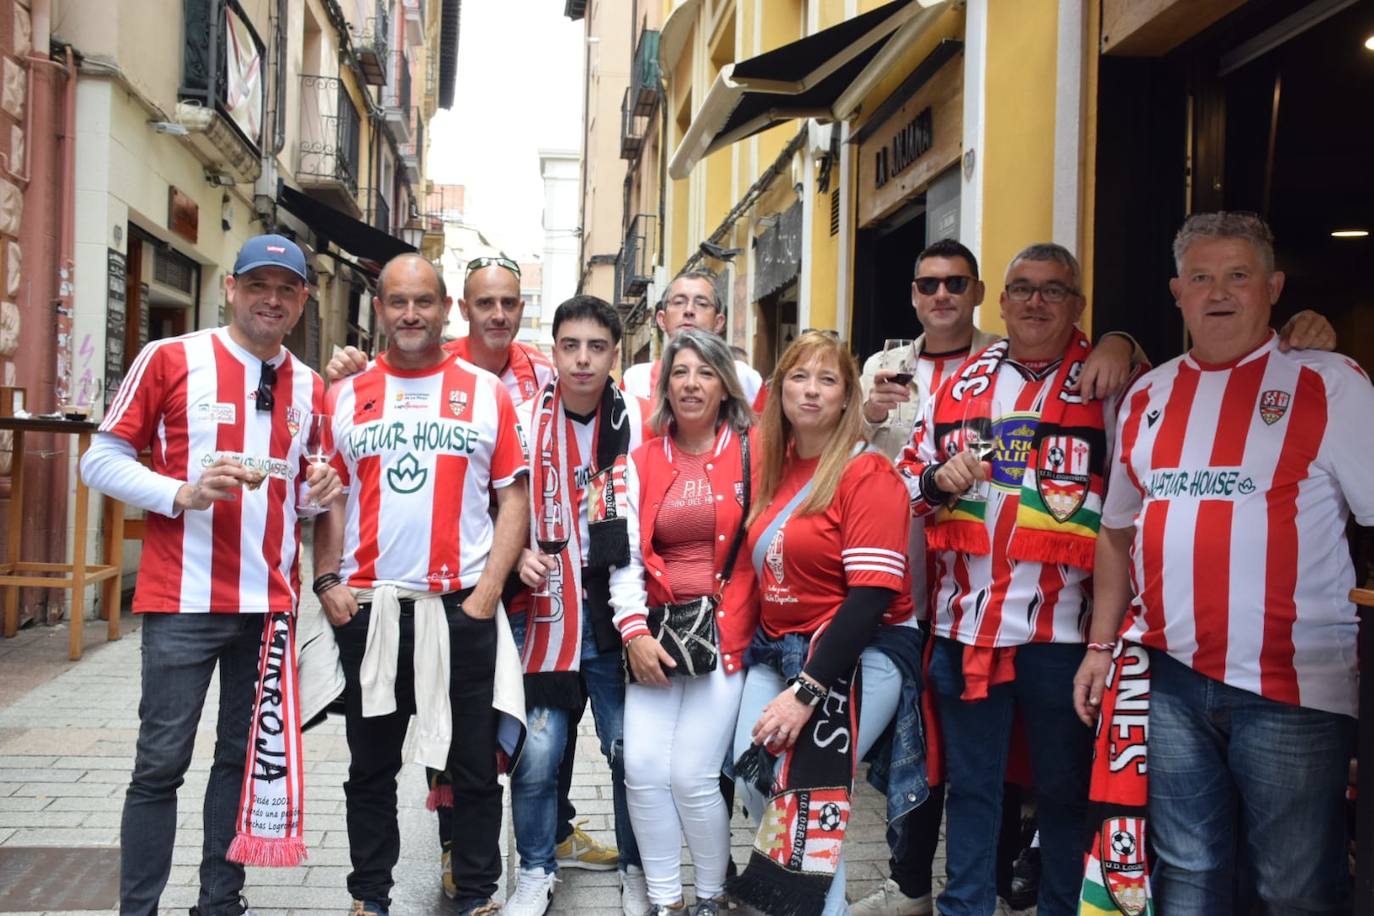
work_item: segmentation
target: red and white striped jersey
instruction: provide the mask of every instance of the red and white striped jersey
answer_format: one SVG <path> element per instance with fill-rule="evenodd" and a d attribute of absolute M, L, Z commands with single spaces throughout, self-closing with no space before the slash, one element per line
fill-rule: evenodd
<path fill-rule="evenodd" d="M 579 535 L 577 541 L 581 548 L 581 562 L 585 567 L 590 545 L 589 523 L 584 495 L 587 483 L 595 473 L 604 469 L 594 468 L 595 460 L 597 421 L 594 413 L 590 418 L 574 419 L 571 415 L 566 418 L 563 434 L 566 438 L 568 459 L 573 467 L 573 490 L 578 512 Z M 646 422 L 651 414 L 648 403 L 636 397 L 626 394 L 624 400 L 631 432 L 631 442 L 627 454 L 649 439 L 654 437 Z M 516 416 L 526 440 L 531 441 L 538 435 L 536 414 L 538 410 L 539 398 L 533 398 L 516 406 Z"/>
<path fill-rule="evenodd" d="M 489 491 L 509 486 L 528 471 L 525 450 L 511 398 L 497 377 L 450 354 L 437 367 L 411 372 L 390 367 L 383 353 L 370 368 L 335 385 L 329 392 L 337 451 L 335 463 L 348 489 L 341 575 L 350 587 L 367 588 L 383 585 L 442 592 L 472 587 L 484 569 L 492 543 L 494 529 Z"/>
<path fill-rule="evenodd" d="M 151 447 L 153 472 L 195 484 L 203 469 L 226 455 L 268 475 L 259 488 L 244 487 L 237 500 L 215 502 L 210 508 L 170 517 L 149 512 L 133 607 L 135 613 L 239 613 L 295 610 L 299 590 L 297 492 L 304 469 L 301 432 L 322 404 L 324 393 L 321 377 L 285 350 L 270 364 L 275 368 L 274 407 L 270 413 L 254 409 L 263 362 L 233 341 L 225 327 L 152 342 L 139 353 L 99 428 L 128 442 L 137 451 Z"/>
<path fill-rule="evenodd" d="M 530 400 L 555 376 L 556 370 L 548 357 L 534 346 L 517 341 L 512 341 L 507 365 L 499 377 L 517 407 Z M 457 355 L 464 361 L 471 362 L 469 336 L 448 342 L 445 346 L 446 351 Z"/>
<path fill-rule="evenodd" d="M 1374 524 L 1374 481 L 1369 466 L 1374 450 L 1374 390 L 1358 365 L 1337 354 L 1306 351 L 1279 352 L 1275 337 L 1234 363 L 1211 367 L 1185 355 L 1145 375 L 1128 396 L 1103 513 L 1103 525 L 1134 529 L 1132 572 L 1135 595 L 1127 638 L 1168 652 L 1203 675 L 1277 701 L 1351 715 L 1357 711 L 1356 612 L 1348 597 L 1354 575 L 1345 536 L 1345 523 L 1352 511 L 1360 524 Z"/>
<path fill-rule="evenodd" d="M 767 544 L 760 585 L 762 627 L 772 637 L 794 632 L 811 633 L 831 619 L 853 587 L 880 587 L 898 592 L 882 619 L 885 624 L 910 623 L 913 617 L 907 556 L 909 514 L 903 499 L 903 486 L 888 458 L 879 452 L 865 451 L 848 462 L 831 503 L 823 512 L 803 515 L 795 511 Z M 759 540 L 783 508 L 814 475 L 819 459 L 801 460 L 791 459 L 769 507 L 749 528 L 744 548 L 752 554 Z"/>
<path fill-rule="evenodd" d="M 999 648 L 1041 642 L 1084 643 L 1091 598 L 1090 574 L 1082 568 L 1009 559 L 1007 551 L 1014 529 L 1026 462 L 1036 434 L 1045 398 L 1050 394 L 1060 361 L 1032 368 L 1006 358 L 998 370 L 992 405 L 992 430 L 997 446 L 990 460 L 992 468 L 985 519 L 992 551 L 986 555 L 930 550 L 933 555 L 931 598 L 934 633 L 971 645 Z M 928 402 L 898 465 L 917 514 L 926 515 L 935 508 L 923 502 L 918 483 L 925 466 L 948 459 L 935 440 L 933 425 L 936 403 L 948 395 L 948 384 Z M 1115 426 L 1116 400 L 1103 403 L 1108 442 Z"/>

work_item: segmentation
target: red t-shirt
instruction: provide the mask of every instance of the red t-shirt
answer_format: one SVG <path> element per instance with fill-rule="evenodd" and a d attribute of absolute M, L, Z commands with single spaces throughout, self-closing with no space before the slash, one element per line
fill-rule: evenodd
<path fill-rule="evenodd" d="M 910 620 L 913 614 L 907 554 L 910 519 L 908 493 L 890 460 L 878 452 L 865 452 L 849 461 L 830 505 L 822 512 L 806 515 L 794 512 L 768 545 L 761 574 L 761 624 L 770 638 L 793 632 L 812 633 L 834 615 L 852 587 L 882 587 L 897 593 L 882 622 L 893 625 Z M 819 459 L 799 460 L 791 459 L 783 480 L 768 509 L 750 527 L 746 547 L 751 553 L 772 521 L 815 472 Z"/>
<path fill-rule="evenodd" d="M 676 456 L 677 473 L 660 506 L 654 530 L 654 547 L 664 560 L 673 593 L 686 599 L 712 594 L 716 585 L 714 573 L 715 510 L 706 465 L 712 456 L 710 452 L 697 455 L 678 450 Z"/>

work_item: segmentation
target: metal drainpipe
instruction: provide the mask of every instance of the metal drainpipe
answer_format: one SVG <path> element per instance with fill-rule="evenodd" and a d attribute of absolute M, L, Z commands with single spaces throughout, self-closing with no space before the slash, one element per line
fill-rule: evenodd
<path fill-rule="evenodd" d="M 64 51 L 67 74 L 63 138 L 63 195 L 62 200 L 57 292 L 58 312 L 57 316 L 59 339 L 64 341 L 58 352 L 59 369 L 56 380 L 57 402 L 62 403 L 68 397 L 72 367 L 72 335 L 74 320 L 74 256 L 76 101 L 77 72 L 71 47 L 67 46 Z"/>

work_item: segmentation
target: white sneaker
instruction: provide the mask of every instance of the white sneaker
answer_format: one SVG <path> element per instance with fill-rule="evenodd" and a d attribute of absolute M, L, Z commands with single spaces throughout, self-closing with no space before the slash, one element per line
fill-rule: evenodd
<path fill-rule="evenodd" d="M 641 867 L 629 865 L 621 873 L 621 891 L 622 909 L 624 916 L 648 916 L 655 909 L 648 899 L 646 878 Z"/>
<path fill-rule="evenodd" d="M 557 880 L 556 873 L 547 873 L 540 869 L 527 870 L 522 868 L 518 874 L 516 888 L 504 905 L 503 912 L 512 916 L 543 916 L 549 906 Z"/>
<path fill-rule="evenodd" d="M 849 909 L 851 916 L 930 916 L 934 913 L 931 894 L 916 898 L 905 895 L 895 881 L 888 878 L 880 888 L 859 901 L 851 905 Z"/>

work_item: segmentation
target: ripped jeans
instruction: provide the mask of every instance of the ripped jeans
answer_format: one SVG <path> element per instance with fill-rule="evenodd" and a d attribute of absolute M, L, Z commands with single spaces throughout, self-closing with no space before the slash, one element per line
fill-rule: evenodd
<path fill-rule="evenodd" d="M 556 871 L 555 850 L 558 825 L 558 773 L 566 742 L 577 738 L 568 734 L 569 711 L 536 706 L 527 711 L 527 736 L 520 759 L 511 781 L 512 816 L 517 850 L 523 870 L 543 869 L 546 873 Z M 611 767 L 614 822 L 621 871 L 630 865 L 640 867 L 640 858 L 630 822 L 624 789 L 623 726 L 625 687 L 620 652 L 597 653 L 594 639 L 583 637 L 581 675 L 590 704 L 601 749 Z M 523 640 L 523 633 L 515 632 L 517 644 Z M 513 629 L 523 630 L 513 619 Z"/>

